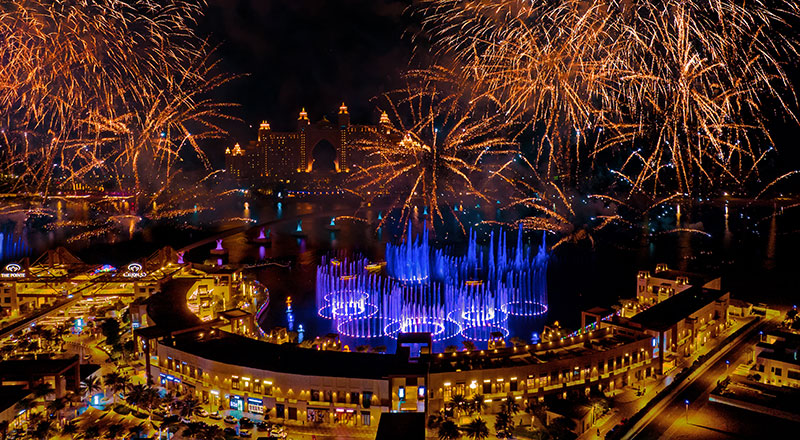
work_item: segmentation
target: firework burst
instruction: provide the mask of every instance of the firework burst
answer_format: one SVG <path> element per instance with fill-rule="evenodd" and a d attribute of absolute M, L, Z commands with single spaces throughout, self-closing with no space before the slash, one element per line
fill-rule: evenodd
<path fill-rule="evenodd" d="M 8 190 L 36 192 L 45 196 L 56 190 L 81 190 L 113 187 L 140 195 L 157 193 L 172 181 L 182 150 L 192 150 L 202 161 L 206 158 L 196 141 L 223 134 L 216 122 L 224 116 L 223 106 L 203 98 L 207 92 L 223 83 L 226 78 L 212 74 L 214 64 L 209 61 L 210 48 L 194 34 L 193 28 L 202 11 L 203 2 L 134 0 L 65 1 L 13 0 L 0 6 L 0 122 L 4 185 Z"/>
<path fill-rule="evenodd" d="M 419 9 L 424 29 L 441 55 L 459 60 L 465 89 L 493 96 L 510 118 L 535 132 L 536 167 L 547 177 L 575 178 L 586 168 L 608 167 L 620 177 L 619 183 L 630 192 L 648 192 L 653 197 L 677 192 L 691 194 L 699 189 L 724 185 L 741 186 L 759 175 L 759 166 L 774 149 L 764 115 L 776 111 L 794 119 L 795 97 L 783 64 L 797 55 L 797 45 L 787 23 L 799 15 L 795 3 L 779 0 L 768 5 L 761 2 L 661 0 L 574 0 L 537 2 L 517 0 L 421 0 Z"/>
<path fill-rule="evenodd" d="M 410 86 L 404 90 L 384 95 L 385 116 L 382 120 L 380 135 L 362 145 L 365 152 L 367 165 L 353 174 L 351 180 L 359 194 L 366 195 L 370 202 L 379 196 L 391 199 L 391 208 L 401 210 L 403 222 L 417 205 L 427 208 L 435 221 L 442 221 L 445 214 L 451 212 L 454 201 L 464 197 L 488 201 L 486 180 L 494 178 L 498 159 L 516 152 L 516 144 L 500 134 L 505 125 L 503 116 L 486 108 L 482 99 L 464 99 L 460 96 L 443 92 L 444 83 L 424 81 L 422 86 Z"/>

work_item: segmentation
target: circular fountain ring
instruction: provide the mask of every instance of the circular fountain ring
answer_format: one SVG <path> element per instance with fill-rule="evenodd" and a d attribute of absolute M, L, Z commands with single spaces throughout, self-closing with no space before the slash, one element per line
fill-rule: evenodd
<path fill-rule="evenodd" d="M 422 317 L 420 318 L 407 318 L 391 322 L 384 329 L 384 333 L 388 336 L 396 339 L 399 333 L 424 332 L 431 333 L 432 341 L 439 341 L 451 338 L 457 335 L 461 332 L 461 326 L 458 324 L 448 319 L 443 319 Z"/>
<path fill-rule="evenodd" d="M 339 334 L 346 337 L 366 339 L 375 338 L 381 338 L 387 336 L 384 332 L 385 327 L 391 324 L 392 320 L 379 316 L 374 313 L 371 316 L 359 317 L 340 322 L 337 326 L 337 330 Z"/>
<path fill-rule="evenodd" d="M 540 302 L 530 301 L 512 301 L 502 305 L 501 309 L 509 315 L 526 317 L 543 315 L 548 312 L 548 307 Z"/>
<path fill-rule="evenodd" d="M 333 320 L 351 319 L 372 317 L 377 314 L 378 309 L 375 305 L 367 303 L 344 303 L 342 304 L 338 304 L 336 308 L 330 305 L 325 306 L 318 310 L 318 315 L 323 318 Z M 359 311 L 358 305 L 364 305 Z M 354 313 L 346 314 L 346 313 L 348 310 Z"/>

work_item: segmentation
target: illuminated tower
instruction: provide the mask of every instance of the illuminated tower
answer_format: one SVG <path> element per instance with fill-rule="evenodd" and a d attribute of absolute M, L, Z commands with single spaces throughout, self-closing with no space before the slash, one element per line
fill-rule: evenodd
<path fill-rule="evenodd" d="M 343 102 L 339 109 L 338 118 L 339 125 L 341 129 L 344 129 L 350 126 L 350 117 L 347 106 Z"/>
<path fill-rule="evenodd" d="M 259 127 L 258 134 L 258 142 L 255 150 L 259 156 L 257 157 L 259 170 L 258 174 L 262 177 L 266 177 L 269 173 L 268 155 L 269 141 L 269 136 L 271 129 L 270 124 L 266 121 L 262 121 Z"/>
<path fill-rule="evenodd" d="M 298 124 L 298 130 L 300 138 L 300 155 L 297 167 L 298 172 L 306 170 L 306 136 L 305 129 L 310 125 L 310 121 L 307 113 L 303 107 L 299 113 Z"/>
<path fill-rule="evenodd" d="M 259 143 L 265 143 L 267 140 L 271 129 L 270 124 L 266 121 L 262 121 L 262 122 L 259 127 L 258 135 L 258 139 Z"/>
<path fill-rule="evenodd" d="M 340 134 L 339 163 L 339 169 L 343 172 L 348 172 L 349 169 L 346 158 L 348 146 L 347 141 L 347 134 L 350 124 L 350 117 L 347 106 L 343 102 L 339 109 L 338 118 Z"/>
<path fill-rule="evenodd" d="M 387 113 L 383 111 L 380 117 L 379 123 L 381 130 L 382 134 L 388 134 L 390 133 L 389 129 L 392 125 Z"/>

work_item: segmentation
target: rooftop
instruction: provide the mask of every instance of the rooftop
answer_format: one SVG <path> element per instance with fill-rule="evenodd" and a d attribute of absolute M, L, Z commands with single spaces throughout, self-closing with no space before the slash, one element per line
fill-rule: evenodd
<path fill-rule="evenodd" d="M 709 304 L 717 300 L 725 294 L 725 291 L 707 289 L 697 286 L 693 286 L 688 289 L 677 294 L 637 314 L 630 318 L 630 322 L 637 324 L 645 328 L 659 331 L 667 329 Z"/>
<path fill-rule="evenodd" d="M 29 395 L 31 391 L 26 389 L 22 386 L 0 386 L 0 413 L 1 413 L 11 408 L 22 399 Z"/>
<path fill-rule="evenodd" d="M 257 340 L 225 332 L 219 331 L 218 336 L 201 338 L 197 334 L 188 334 L 163 344 L 202 358 L 228 364 L 263 370 L 314 376 L 327 376 L 372 379 L 381 379 L 393 373 L 406 372 L 416 372 L 420 365 L 409 364 L 406 357 L 390 354 L 357 353 L 320 350 L 301 348 L 293 344 L 275 344 Z"/>
<path fill-rule="evenodd" d="M 455 371 L 465 371 L 508 367 L 520 365 L 530 365 L 541 364 L 558 359 L 562 359 L 578 357 L 594 352 L 601 352 L 642 339 L 651 339 L 643 333 L 639 336 L 630 336 L 622 334 L 614 334 L 608 328 L 594 331 L 588 334 L 564 339 L 553 343 L 547 342 L 539 344 L 519 347 L 510 347 L 493 350 L 483 350 L 468 352 L 444 353 L 436 355 L 432 358 L 430 370 L 433 373 Z"/>
<path fill-rule="evenodd" d="M 668 269 L 664 271 L 657 272 L 653 271 L 651 277 L 670 280 L 675 280 L 679 277 L 684 277 L 688 278 L 689 284 L 693 286 L 701 286 L 719 277 L 715 275 L 703 274 L 685 271 Z"/>
<path fill-rule="evenodd" d="M 0 378 L 5 379 L 47 375 L 60 374 L 71 368 L 74 368 L 78 363 L 78 356 L 74 356 L 67 358 L 35 359 L 11 360 L 0 362 Z"/>

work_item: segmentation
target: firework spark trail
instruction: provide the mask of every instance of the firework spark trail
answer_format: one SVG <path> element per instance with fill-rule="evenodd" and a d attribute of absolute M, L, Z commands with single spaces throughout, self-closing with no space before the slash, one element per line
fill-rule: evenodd
<path fill-rule="evenodd" d="M 45 195 L 57 189 L 96 188 L 108 181 L 139 196 L 162 193 L 179 172 L 176 166 L 181 150 L 190 149 L 208 166 L 198 141 L 220 136 L 223 132 L 218 123 L 224 116 L 225 105 L 212 102 L 203 96 L 226 81 L 226 77 L 213 74 L 215 64 L 209 60 L 210 49 L 192 30 L 202 13 L 204 3 L 179 0 L 100 0 L 91 2 L 23 0 L 13 0 L 0 7 L 0 87 L 0 127 L 6 185 L 10 190 L 36 192 Z"/>
<path fill-rule="evenodd" d="M 362 144 L 368 164 L 352 174 L 351 181 L 360 195 L 367 194 L 370 202 L 380 195 L 388 195 L 393 201 L 390 209 L 400 209 L 403 223 L 417 204 L 427 207 L 434 220 L 441 221 L 452 209 L 452 203 L 460 197 L 465 196 L 488 202 L 487 190 L 476 185 L 478 178 L 492 175 L 493 158 L 516 153 L 516 144 L 500 134 L 505 125 L 504 116 L 486 111 L 484 99 L 466 100 L 443 91 L 445 83 L 427 79 L 411 82 L 406 89 L 385 95 L 383 104 L 390 121 L 381 125 L 382 134 Z"/>
<path fill-rule="evenodd" d="M 782 0 L 766 5 L 760 2 L 680 0 L 584 0 L 544 1 L 500 0 L 489 2 L 474 0 L 422 0 L 417 8 L 424 30 L 442 55 L 459 61 L 464 85 L 475 93 L 493 96 L 511 120 L 533 128 L 541 136 L 536 145 L 536 164 L 545 177 L 575 178 L 585 167 L 623 162 L 612 167 L 630 193 L 645 192 L 655 199 L 659 194 L 694 193 L 701 187 L 726 185 L 741 186 L 759 177 L 760 165 L 773 149 L 773 141 L 765 122 L 765 113 L 775 110 L 794 120 L 797 102 L 783 64 L 797 56 L 797 44 L 788 22 L 799 17 L 797 4 Z"/>

